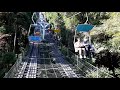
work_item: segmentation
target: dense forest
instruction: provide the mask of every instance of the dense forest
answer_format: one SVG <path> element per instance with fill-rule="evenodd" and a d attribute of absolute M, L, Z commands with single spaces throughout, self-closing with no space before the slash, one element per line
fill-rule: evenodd
<path fill-rule="evenodd" d="M 26 47 L 28 42 L 27 37 L 27 32 L 29 28 L 30 22 L 31 24 L 31 19 L 32 13 L 30 12 L 1 12 L 0 15 L 0 76 L 3 77 L 5 72 L 7 72 L 15 62 L 17 60 L 18 54 L 20 54 Z"/>
<path fill-rule="evenodd" d="M 96 55 L 95 57 L 96 59 L 92 64 L 99 67 L 103 69 L 104 67 L 105 72 L 107 72 L 111 73 L 116 77 L 118 77 L 120 72 L 119 68 L 120 56 L 119 52 L 120 48 L 120 29 L 119 25 L 120 23 L 119 16 L 120 18 L 120 13 L 118 12 L 44 12 L 47 20 L 51 25 L 51 29 L 54 30 L 57 26 L 61 31 L 60 35 L 61 37 L 61 41 L 64 46 L 74 53 L 74 49 L 73 44 L 75 29 L 78 24 L 82 24 L 86 22 L 87 19 L 86 14 L 87 13 L 88 17 L 88 23 L 94 25 L 94 27 L 91 31 L 90 33 L 92 42 L 94 45 L 96 49 Z M 0 12 L 0 76 L 3 77 L 5 72 L 7 72 L 15 62 L 17 59 L 18 55 L 24 51 L 28 45 L 28 41 L 27 36 L 30 24 L 32 23 L 31 17 L 33 12 Z M 79 32 L 77 35 L 78 37 L 82 35 Z"/>

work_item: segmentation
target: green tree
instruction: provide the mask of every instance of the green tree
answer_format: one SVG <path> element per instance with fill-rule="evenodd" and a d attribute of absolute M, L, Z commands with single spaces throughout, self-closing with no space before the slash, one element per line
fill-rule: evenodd
<path fill-rule="evenodd" d="M 8 52 L 4 54 L 2 59 L 3 63 L 7 69 L 8 67 L 9 69 L 10 64 L 14 64 L 16 60 L 16 57 L 14 53 L 12 52 Z"/>
<path fill-rule="evenodd" d="M 0 15 L 1 25 L 5 27 L 5 29 L 6 29 L 4 33 L 11 34 L 11 38 L 9 38 L 9 43 L 11 51 L 10 49 L 11 52 L 12 50 L 16 51 L 15 48 L 16 44 L 21 43 L 22 43 L 22 41 L 22 39 L 21 39 L 23 35 L 22 36 L 22 32 L 27 32 L 29 28 L 29 26 L 31 22 L 31 17 L 32 13 L 30 12 L 2 12 Z M 16 41 L 17 40 L 20 39 L 18 40 L 21 41 L 21 42 Z M 18 39 L 16 39 L 17 37 Z M 26 34 L 27 36 L 27 33 Z M 17 42 L 19 43 L 16 43 Z"/>

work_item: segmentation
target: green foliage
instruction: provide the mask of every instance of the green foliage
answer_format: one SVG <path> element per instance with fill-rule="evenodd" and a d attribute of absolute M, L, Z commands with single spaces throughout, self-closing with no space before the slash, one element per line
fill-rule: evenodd
<path fill-rule="evenodd" d="M 12 65 L 15 63 L 16 59 L 15 54 L 11 52 L 6 52 L 8 53 L 4 53 L 4 54 L 0 56 L 0 76 L 1 78 L 4 77 L 5 73 L 11 68 L 11 64 Z"/>
<path fill-rule="evenodd" d="M 109 19 L 109 15 L 105 12 L 90 12 L 88 13 L 89 21 L 90 23 L 94 25 L 99 25 L 104 24 L 100 21 L 102 20 L 107 19 Z"/>
<path fill-rule="evenodd" d="M 92 42 L 94 42 L 99 43 L 97 42 L 102 43 L 106 43 L 113 37 L 111 36 L 103 31 L 104 32 L 97 33 L 93 35 L 91 35 Z"/>
<path fill-rule="evenodd" d="M 103 48 L 103 50 L 98 53 L 97 52 L 95 64 L 99 67 L 103 66 L 109 68 L 110 71 L 112 71 L 114 76 L 116 77 L 115 70 L 115 68 L 119 68 L 120 66 L 119 67 L 120 63 L 120 53 L 115 51 L 109 51 L 109 49 L 105 49 L 105 51 Z"/>
<path fill-rule="evenodd" d="M 105 14 L 110 18 L 108 19 L 107 17 L 107 20 L 105 20 L 101 19 L 101 21 L 103 24 L 97 27 L 93 28 L 93 30 L 91 32 L 92 39 L 94 43 L 100 43 L 106 45 L 106 47 L 108 47 L 110 49 L 116 50 L 117 52 L 119 45 L 120 47 L 120 26 L 119 28 L 120 20 L 119 22 L 120 17 L 119 19 L 120 13 L 118 12 L 109 12 Z M 104 14 L 103 17 L 105 18 Z"/>
<path fill-rule="evenodd" d="M 14 53 L 12 52 L 8 52 L 3 55 L 3 59 L 2 59 L 4 64 L 14 64 L 16 60 L 16 57 Z"/>
<path fill-rule="evenodd" d="M 111 44 L 111 47 L 115 50 L 117 50 L 120 45 L 120 37 L 115 37 L 109 41 L 109 44 Z"/>
<path fill-rule="evenodd" d="M 99 71 L 95 70 L 97 71 L 87 71 L 86 77 L 89 78 L 109 78 L 114 77 L 109 74 L 109 70 L 107 68 L 103 67 L 102 67 L 97 70 Z"/>
<path fill-rule="evenodd" d="M 5 33 L 6 30 L 4 26 L 1 26 L 0 29 L 0 33 Z"/>
<path fill-rule="evenodd" d="M 27 35 L 27 33 L 29 29 L 29 27 L 31 23 L 31 19 L 32 13 L 30 12 L 1 12 L 0 17 L 0 26 L 1 24 L 0 32 L 3 31 L 5 31 L 3 32 L 11 35 L 11 37 L 7 39 L 9 40 L 5 42 L 9 42 L 8 43 L 9 48 L 10 46 L 9 51 L 12 51 L 14 46 L 13 47 L 15 32 L 17 36 L 16 39 L 17 37 L 16 41 L 16 45 L 17 49 L 16 48 L 16 53 L 19 53 L 20 50 L 18 49 L 20 49 L 19 46 L 20 48 L 19 43 L 27 44 L 22 42 L 24 42 L 24 39 L 22 39 L 23 35 L 22 36 L 23 32 L 25 33 L 24 35 Z M 3 27 L 4 25 L 4 29 Z M 23 44 L 22 46 L 24 46 Z"/>
<path fill-rule="evenodd" d="M 58 16 L 57 12 L 46 12 L 46 17 L 49 21 L 49 23 L 53 23 L 53 28 L 56 24 L 56 21 L 58 17 Z"/>

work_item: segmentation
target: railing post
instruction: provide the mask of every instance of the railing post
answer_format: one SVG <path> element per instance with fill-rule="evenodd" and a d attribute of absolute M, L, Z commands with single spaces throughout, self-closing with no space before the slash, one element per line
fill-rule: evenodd
<path fill-rule="evenodd" d="M 97 78 L 100 78 L 98 76 L 99 72 L 98 71 L 98 66 L 97 69 Z"/>
<path fill-rule="evenodd" d="M 77 67 L 78 65 L 78 54 L 77 56 Z"/>

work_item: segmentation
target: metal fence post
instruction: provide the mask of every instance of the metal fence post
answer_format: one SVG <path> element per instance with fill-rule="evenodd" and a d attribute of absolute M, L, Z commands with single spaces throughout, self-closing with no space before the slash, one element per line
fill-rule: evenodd
<path fill-rule="evenodd" d="M 98 77 L 98 66 L 97 68 L 97 79 Z"/>

